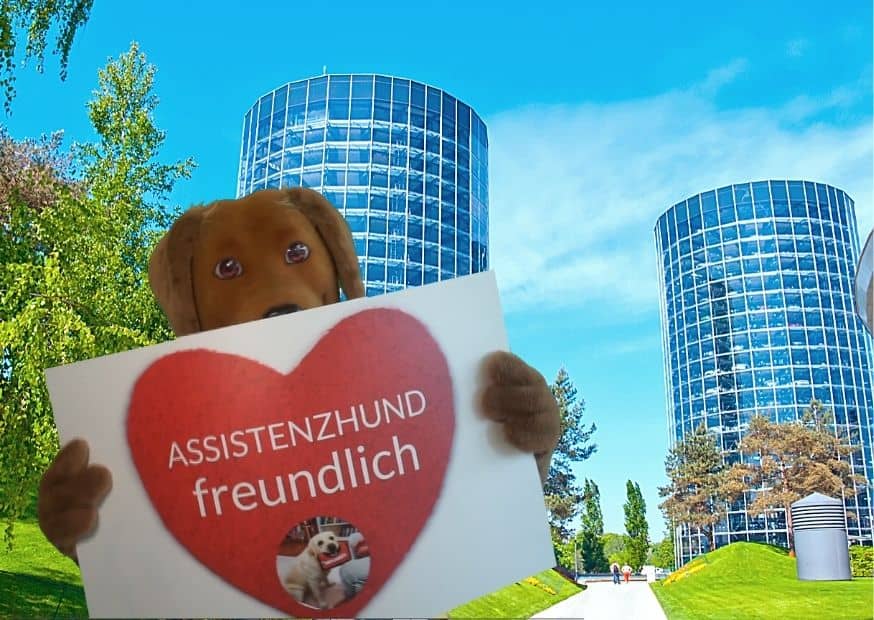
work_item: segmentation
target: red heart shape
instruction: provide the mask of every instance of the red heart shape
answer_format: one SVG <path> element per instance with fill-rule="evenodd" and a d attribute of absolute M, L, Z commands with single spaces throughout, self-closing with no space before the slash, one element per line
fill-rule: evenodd
<path fill-rule="evenodd" d="M 356 616 L 401 563 L 427 521 L 440 494 L 450 455 L 455 423 L 453 387 L 445 355 L 423 324 L 413 317 L 395 309 L 373 309 L 345 318 L 328 331 L 292 372 L 285 375 L 253 360 L 203 349 L 174 353 L 158 359 L 139 377 L 132 394 L 127 421 L 127 439 L 143 485 L 165 526 L 194 557 L 233 586 L 285 613 L 303 617 Z M 320 516 L 341 517 L 354 525 L 365 536 L 372 558 L 366 583 L 359 593 L 330 609 L 320 610 L 301 604 L 284 588 L 277 573 L 277 551 L 286 534 L 299 523 Z M 338 490 L 339 478 L 323 467 L 338 464 L 344 489 Z"/>

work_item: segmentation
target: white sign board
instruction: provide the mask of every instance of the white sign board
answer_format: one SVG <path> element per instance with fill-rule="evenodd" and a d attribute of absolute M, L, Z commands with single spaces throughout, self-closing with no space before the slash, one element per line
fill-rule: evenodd
<path fill-rule="evenodd" d="M 110 467 L 114 487 L 101 507 L 98 530 L 77 548 L 89 610 L 94 617 L 361 617 L 430 617 L 555 564 L 534 458 L 508 446 L 498 425 L 482 419 L 476 405 L 482 359 L 491 351 L 508 349 L 494 274 L 484 273 L 377 297 L 353 300 L 302 312 L 183 337 L 166 343 L 45 371 L 62 444 L 81 436 L 89 442 L 92 461 Z"/>

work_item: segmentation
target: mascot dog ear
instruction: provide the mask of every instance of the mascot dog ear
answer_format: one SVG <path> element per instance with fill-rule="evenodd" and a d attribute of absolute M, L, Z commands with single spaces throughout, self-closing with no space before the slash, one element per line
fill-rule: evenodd
<path fill-rule="evenodd" d="M 166 315 L 175 334 L 181 336 L 197 332 L 201 330 L 194 297 L 194 289 L 192 277 L 192 262 L 194 247 L 198 237 L 202 218 L 209 208 L 200 206 L 191 208 L 180 217 L 160 240 L 153 251 L 150 259 L 148 272 L 150 285 L 159 305 Z"/>
<path fill-rule="evenodd" d="M 358 259 L 350 229 L 347 222 L 336 208 L 318 192 L 307 188 L 298 187 L 285 190 L 289 206 L 297 208 L 307 217 L 323 239 L 334 262 L 340 284 L 348 299 L 364 297 L 365 293 L 359 267 Z"/>
<path fill-rule="evenodd" d="M 157 244 L 151 256 L 148 270 L 151 289 L 177 337 L 201 331 L 192 278 L 192 260 L 202 220 L 210 212 L 211 206 L 190 207 L 173 225 Z M 307 188 L 294 188 L 285 190 L 267 190 L 282 195 L 277 204 L 296 209 L 308 218 L 323 240 L 331 255 L 340 285 L 349 299 L 364 297 L 364 290 L 353 240 L 348 224 L 336 208 L 319 193 Z"/>

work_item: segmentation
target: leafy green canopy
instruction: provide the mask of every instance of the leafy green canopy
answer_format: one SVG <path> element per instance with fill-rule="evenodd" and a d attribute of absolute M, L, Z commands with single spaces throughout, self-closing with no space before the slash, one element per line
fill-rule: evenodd
<path fill-rule="evenodd" d="M 4 95 L 4 106 L 7 113 L 11 113 L 11 105 L 16 93 L 14 85 L 15 81 L 16 53 L 19 49 L 18 42 L 18 33 L 23 31 L 26 44 L 22 59 L 22 64 L 28 60 L 36 60 L 36 70 L 42 73 L 49 34 L 53 30 L 56 35 L 54 52 L 59 58 L 61 80 L 66 79 L 68 60 L 74 39 L 78 31 L 88 21 L 94 0 L 0 0 L 0 87 Z"/>
<path fill-rule="evenodd" d="M 88 105 L 88 114 L 98 138 L 94 144 L 76 144 L 69 155 L 60 154 L 59 137 L 19 143 L 0 133 L 0 366 L 0 514 L 7 520 L 6 541 L 12 543 L 12 522 L 30 506 L 39 478 L 58 449 L 58 439 L 44 380 L 46 368 L 165 341 L 173 335 L 147 284 L 147 261 L 158 234 L 176 216 L 160 207 L 177 180 L 189 177 L 194 164 L 190 159 L 165 165 L 157 161 L 165 135 L 154 123 L 153 114 L 158 102 L 153 90 L 155 70 L 135 45 L 98 72 L 98 87 Z"/>
<path fill-rule="evenodd" d="M 644 564 L 650 547 L 648 524 L 646 517 L 646 508 L 644 499 L 638 483 L 628 480 L 626 486 L 627 500 L 624 505 L 625 525 L 627 536 L 625 549 L 628 553 L 629 564 L 635 571 L 639 571 Z"/>
<path fill-rule="evenodd" d="M 583 492 L 584 509 L 581 518 L 581 530 L 579 536 L 584 570 L 588 572 L 608 572 L 609 565 L 604 549 L 603 537 L 604 533 L 603 518 L 600 502 L 600 492 L 596 483 L 587 478 L 584 483 Z"/>

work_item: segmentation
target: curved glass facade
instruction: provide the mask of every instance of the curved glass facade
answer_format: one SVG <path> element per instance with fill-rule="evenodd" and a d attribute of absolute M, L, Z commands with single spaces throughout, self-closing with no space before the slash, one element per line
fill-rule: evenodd
<path fill-rule="evenodd" d="M 441 90 L 413 81 L 384 75 L 356 75 L 329 75 L 288 83 L 261 97 L 246 114 L 244 119 L 237 196 L 241 196 L 261 188 L 304 186 L 319 190 L 344 214 L 353 232 L 368 296 L 488 270 L 488 144 L 486 127 L 478 115 L 467 105 Z"/>
<path fill-rule="evenodd" d="M 859 250 L 853 202 L 842 190 L 827 185 L 803 181 L 764 181 L 728 186 L 696 195 L 671 207 L 658 220 L 655 230 L 661 290 L 660 300 L 669 429 L 672 445 L 703 422 L 717 439 L 727 463 L 739 462 L 738 444 L 754 413 L 779 421 L 796 420 L 815 397 L 835 412 L 836 434 L 861 447 L 851 458 L 852 470 L 872 481 L 872 369 L 870 341 L 853 309 L 853 278 Z M 756 518 L 745 513 L 749 493 L 732 507 L 716 531 L 717 546 L 737 541 L 760 541 L 786 545 L 785 514 Z M 848 536 L 871 544 L 872 526 L 871 488 L 845 499 L 847 509 L 858 518 L 848 520 Z M 677 560 L 681 563 L 708 549 L 705 536 L 682 527 L 677 538 Z"/>

